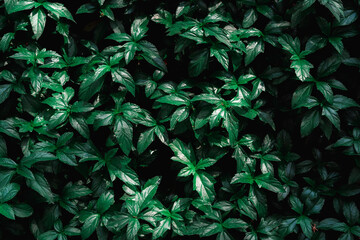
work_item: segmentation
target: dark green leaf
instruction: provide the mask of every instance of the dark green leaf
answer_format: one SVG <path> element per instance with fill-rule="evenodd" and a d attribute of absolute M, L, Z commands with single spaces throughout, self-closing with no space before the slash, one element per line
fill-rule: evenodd
<path fill-rule="evenodd" d="M 20 204 L 14 204 L 13 203 L 12 208 L 14 212 L 15 216 L 22 218 L 25 218 L 31 216 L 33 214 L 33 210 L 31 206 L 27 204 L 23 203 L 18 203 Z"/>
<path fill-rule="evenodd" d="M 209 59 L 209 50 L 205 48 L 193 52 L 190 56 L 190 61 L 188 70 L 189 74 L 189 76 L 194 77 L 199 76 L 207 67 Z"/>
<path fill-rule="evenodd" d="M 245 64 L 246 66 L 250 64 L 260 53 L 263 53 L 265 48 L 264 43 L 262 40 L 254 40 L 256 41 L 251 41 L 246 47 L 246 51 Z"/>
<path fill-rule="evenodd" d="M 4 203 L 8 201 L 9 201 L 14 198 L 19 191 L 20 189 L 20 185 L 15 183 L 10 183 L 0 188 L 0 203 Z"/>
<path fill-rule="evenodd" d="M 141 133 L 137 144 L 137 149 L 139 153 L 139 154 L 143 153 L 154 140 L 154 138 L 155 128 L 151 128 L 145 131 L 146 132 Z"/>
<path fill-rule="evenodd" d="M 257 184 L 259 187 L 260 188 L 264 188 L 268 190 L 276 193 L 281 192 L 285 192 L 284 188 L 283 187 L 280 182 L 271 175 L 271 173 L 267 173 L 258 176 L 254 179 Z"/>
<path fill-rule="evenodd" d="M 339 221 L 339 220 L 332 218 L 327 218 L 323 220 L 317 225 L 318 230 L 319 229 L 326 230 L 333 230 L 342 232 L 346 232 L 348 228 L 346 224 Z"/>
<path fill-rule="evenodd" d="M 96 208 L 99 213 L 102 214 L 108 210 L 115 202 L 114 198 L 114 194 L 110 192 L 104 192 L 99 198 L 96 204 Z"/>
<path fill-rule="evenodd" d="M 88 139 L 90 135 L 89 129 L 87 124 L 84 118 L 85 117 L 70 116 L 70 118 L 69 118 L 71 126 L 81 134 L 84 138 Z"/>
<path fill-rule="evenodd" d="M 14 212 L 11 206 L 5 203 L 0 203 L 0 214 L 12 220 L 15 220 L 15 217 Z"/>
<path fill-rule="evenodd" d="M 153 44 L 147 41 L 142 40 L 142 41 L 139 42 L 138 46 L 142 51 L 143 53 L 140 55 L 144 57 L 147 62 L 164 72 L 167 72 L 167 68 L 162 58 L 161 58 L 157 49 Z"/>
<path fill-rule="evenodd" d="M 328 83 L 320 81 L 319 81 L 315 83 L 318 90 L 322 93 L 325 99 L 331 104 L 333 103 L 333 92 L 331 87 Z"/>
<path fill-rule="evenodd" d="M 132 147 L 133 129 L 132 124 L 128 121 L 122 117 L 118 117 L 115 122 L 114 125 L 114 134 L 123 152 L 128 156 L 130 152 Z"/>
<path fill-rule="evenodd" d="M 292 100 L 291 105 L 292 103 L 292 108 L 297 108 L 301 107 L 306 103 L 312 92 L 313 85 L 311 84 L 302 84 L 301 86 L 296 89 L 294 93 L 293 92 Z"/>
<path fill-rule="evenodd" d="M 91 215 L 87 217 L 84 223 L 84 224 L 81 229 L 81 236 L 84 240 L 85 239 L 89 238 L 98 226 L 100 222 L 100 215 L 98 214 L 91 214 Z"/>
<path fill-rule="evenodd" d="M 316 110 L 310 110 L 309 112 L 308 110 L 302 120 L 301 125 L 301 136 L 308 136 L 312 131 L 315 128 L 319 125 L 320 121 L 320 112 Z"/>

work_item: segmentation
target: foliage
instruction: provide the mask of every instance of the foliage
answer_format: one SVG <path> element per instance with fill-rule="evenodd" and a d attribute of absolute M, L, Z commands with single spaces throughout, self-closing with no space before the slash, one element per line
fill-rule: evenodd
<path fill-rule="evenodd" d="M 203 1 L 97 0 L 77 1 L 26 0 L 3 0 L 0 7 L 0 239 L 64 240 L 69 239 L 216 239 L 220 240 L 241 239 L 357 239 L 360 235 L 359 201 L 360 197 L 360 85 L 355 81 L 360 77 L 359 26 L 360 1 L 324 0 L 259 0 Z"/>

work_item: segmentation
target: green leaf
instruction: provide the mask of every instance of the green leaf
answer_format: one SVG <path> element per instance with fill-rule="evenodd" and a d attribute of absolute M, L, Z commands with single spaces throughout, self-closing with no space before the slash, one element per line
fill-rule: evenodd
<path fill-rule="evenodd" d="M 172 25 L 173 19 L 172 19 L 173 17 L 171 13 L 165 10 L 161 10 L 163 9 L 160 10 L 152 16 L 151 20 L 157 23 L 163 24 L 168 28 Z"/>
<path fill-rule="evenodd" d="M 342 42 L 342 38 L 340 37 L 331 37 L 328 39 L 331 45 L 336 49 L 338 53 L 342 54 L 343 50 L 344 50 L 344 46 Z"/>
<path fill-rule="evenodd" d="M 133 128 L 131 123 L 122 117 L 118 117 L 115 122 L 114 125 L 114 134 L 123 152 L 128 156 L 132 148 Z"/>
<path fill-rule="evenodd" d="M 352 226 L 350 231 L 352 231 L 350 232 L 356 236 L 360 237 L 360 226 Z"/>
<path fill-rule="evenodd" d="M 229 134 L 230 145 L 231 144 L 233 145 L 237 141 L 239 129 L 239 125 L 238 121 L 232 113 L 226 112 L 224 121 L 224 125 L 226 129 Z"/>
<path fill-rule="evenodd" d="M 81 229 L 81 236 L 84 240 L 85 239 L 89 238 L 98 226 L 100 222 L 101 216 L 98 214 L 90 214 L 92 215 L 88 216 L 84 222 L 84 224 Z"/>
<path fill-rule="evenodd" d="M 172 115 L 170 121 L 170 130 L 175 128 L 175 125 L 179 122 L 181 122 L 188 118 L 189 114 L 190 114 L 189 110 L 190 109 L 185 106 L 184 106 L 176 109 L 174 113 Z"/>
<path fill-rule="evenodd" d="M 191 155 L 193 154 L 191 151 L 181 140 L 177 139 L 176 139 L 171 143 L 170 142 L 169 146 L 174 153 L 176 157 L 177 158 L 172 160 L 174 160 L 182 163 L 186 165 L 193 165 L 192 162 L 194 158 L 195 157 Z"/>
<path fill-rule="evenodd" d="M 320 112 L 317 110 L 309 110 L 311 111 L 307 111 L 301 122 L 301 136 L 304 137 L 309 135 L 312 131 L 314 129 L 319 125 L 320 121 Z"/>
<path fill-rule="evenodd" d="M 0 214 L 12 220 L 15 220 L 15 217 L 14 212 L 11 206 L 5 203 L 0 203 Z"/>
<path fill-rule="evenodd" d="M 154 138 L 155 128 L 151 128 L 140 134 L 140 136 L 138 140 L 137 146 L 137 150 L 139 154 L 143 153 L 154 140 Z"/>
<path fill-rule="evenodd" d="M 148 22 L 148 20 L 145 16 L 145 18 L 138 18 L 134 20 L 131 26 L 131 36 L 133 37 L 134 41 L 138 41 L 143 38 L 148 30 L 147 26 Z"/>
<path fill-rule="evenodd" d="M 46 21 L 46 15 L 43 9 L 41 8 L 37 8 L 31 12 L 29 16 L 33 32 L 36 39 L 39 39 L 43 32 L 45 27 Z"/>
<path fill-rule="evenodd" d="M 241 219 L 235 218 L 229 218 L 225 220 L 222 225 L 223 225 L 224 228 L 231 229 L 235 228 L 236 229 L 245 229 L 249 226 L 248 223 L 247 223 Z"/>
<path fill-rule="evenodd" d="M 329 58 L 328 58 L 320 64 L 317 70 L 317 73 L 319 78 L 323 78 L 328 76 L 332 74 L 337 71 L 338 68 L 340 67 L 341 61 L 339 58 L 335 57 L 331 57 Z"/>
<path fill-rule="evenodd" d="M 95 77 L 86 77 L 80 86 L 79 95 L 80 100 L 87 101 L 101 89 L 104 82 L 104 78 L 101 77 L 96 79 Z"/>
<path fill-rule="evenodd" d="M 140 182 L 137 175 L 135 171 L 130 168 L 126 166 L 117 166 L 120 164 L 116 164 L 112 163 L 114 164 L 108 165 L 109 171 L 112 175 L 113 174 L 125 183 L 133 186 L 137 186 L 140 185 Z"/>
<path fill-rule="evenodd" d="M 92 13 L 95 12 L 96 8 L 93 4 L 89 3 L 88 3 L 81 5 L 77 11 L 76 14 L 88 13 Z"/>
<path fill-rule="evenodd" d="M 353 99 L 340 95 L 335 95 L 333 101 L 333 107 L 337 108 L 338 109 L 344 109 L 352 107 L 359 107 L 360 105 L 353 100 Z"/>
<path fill-rule="evenodd" d="M 0 188 L 0 203 L 4 203 L 8 201 L 9 201 L 14 198 L 19 191 L 20 189 L 20 185 L 15 183 L 10 183 Z"/>
<path fill-rule="evenodd" d="M 75 113 L 88 112 L 94 109 L 94 106 L 91 104 L 86 102 L 80 101 L 76 101 L 71 107 L 71 112 Z"/>
<path fill-rule="evenodd" d="M 167 68 L 162 58 L 161 58 L 157 49 L 153 44 L 147 41 L 142 40 L 142 41 L 139 42 L 138 45 L 139 48 L 142 52 L 141 56 L 144 57 L 145 60 L 152 65 L 164 72 L 167 72 Z"/>
<path fill-rule="evenodd" d="M 308 98 L 311 96 L 313 85 L 311 84 L 302 84 L 297 88 L 293 94 L 291 104 L 293 109 L 295 109 L 301 107 L 306 103 Z"/>
<path fill-rule="evenodd" d="M 5 52 L 9 50 L 10 50 L 9 47 L 11 42 L 14 38 L 15 37 L 15 33 L 10 32 L 5 34 L 4 34 L 0 41 L 0 51 Z"/>
<path fill-rule="evenodd" d="M 75 22 L 75 21 L 72 16 L 68 9 L 62 4 L 58 3 L 44 2 L 42 5 L 43 7 L 52 13 L 59 18 L 59 17 L 63 17 L 70 20 Z"/>
<path fill-rule="evenodd" d="M 240 211 L 240 213 L 244 215 L 249 217 L 250 219 L 255 220 L 257 219 L 257 214 L 256 210 L 252 204 L 247 198 L 248 197 L 243 197 L 237 201 Z"/>
<path fill-rule="evenodd" d="M 159 139 L 163 144 L 168 145 L 168 141 L 169 141 L 167 132 L 165 127 L 161 125 L 157 125 L 155 128 L 155 133 Z"/>
<path fill-rule="evenodd" d="M 130 218 L 129 222 L 127 227 L 126 236 L 128 240 L 132 240 L 136 237 L 138 232 L 140 229 L 140 223 L 138 219 L 134 218 Z"/>
<path fill-rule="evenodd" d="M 83 185 L 79 185 L 70 183 L 65 186 L 62 193 L 62 197 L 66 199 L 74 199 L 89 195 L 89 194 L 93 192 L 87 187 Z"/>
<path fill-rule="evenodd" d="M 12 208 L 14 212 L 15 216 L 22 218 L 25 218 L 31 216 L 33 214 L 33 210 L 31 206 L 25 203 L 17 203 L 19 204 L 14 204 L 13 203 Z"/>
<path fill-rule="evenodd" d="M 344 223 L 343 223 L 336 219 L 332 218 L 327 218 L 323 220 L 317 225 L 318 230 L 319 229 L 326 230 L 333 230 L 342 232 L 346 232 L 348 230 L 348 226 Z"/>
<path fill-rule="evenodd" d="M 4 187 L 5 186 L 10 183 L 10 182 L 12 178 L 15 173 L 15 171 L 13 170 L 1 170 L 0 173 L 0 188 Z"/>
<path fill-rule="evenodd" d="M 114 33 L 112 34 L 111 34 L 107 37 L 104 39 L 108 39 L 116 41 L 120 43 L 124 42 L 128 42 L 131 41 L 131 37 L 128 34 L 124 33 Z"/>
<path fill-rule="evenodd" d="M 305 204 L 301 203 L 300 199 L 296 197 L 293 195 L 291 195 L 289 199 L 290 200 L 291 208 L 300 215 L 303 213 L 304 205 Z"/>
<path fill-rule="evenodd" d="M 249 173 L 236 173 L 234 177 L 232 178 L 231 183 L 232 184 L 238 183 L 253 184 L 254 180 L 253 176 Z"/>
<path fill-rule="evenodd" d="M 14 123 L 9 120 L 0 120 L 0 132 L 3 133 L 4 133 L 9 136 L 20 140 L 20 136 L 16 129 L 14 125 Z"/>
<path fill-rule="evenodd" d="M 134 42 L 128 42 L 124 44 L 125 50 L 125 60 L 126 64 L 129 64 L 131 60 L 133 60 L 134 57 L 136 52 L 138 49 L 138 44 Z"/>
<path fill-rule="evenodd" d="M 170 230 L 171 226 L 171 218 L 168 217 L 168 218 L 161 220 L 158 226 L 154 229 L 152 237 L 152 239 L 157 239 L 163 236 L 166 231 Z"/>
<path fill-rule="evenodd" d="M 212 25 L 205 25 L 203 28 L 205 36 L 213 36 L 220 42 L 224 44 L 229 47 L 233 47 L 232 46 L 226 34 L 223 29 L 220 28 L 216 26 Z"/>
<path fill-rule="evenodd" d="M 210 224 L 204 228 L 202 228 L 202 230 L 200 234 L 201 237 L 207 236 L 211 236 L 221 232 L 223 231 L 222 225 L 219 223 L 213 223 L 211 224 Z"/>
<path fill-rule="evenodd" d="M 338 24 L 335 24 L 341 26 L 346 26 L 351 24 L 356 21 L 358 17 L 358 13 L 356 11 L 352 10 L 346 10 L 344 11 L 344 15 L 341 19 Z"/>
<path fill-rule="evenodd" d="M 225 69 L 226 70 L 228 70 L 229 64 L 229 58 L 226 50 L 225 49 L 215 48 L 211 48 L 210 51 L 210 56 L 215 56 L 215 57 L 218 61 Z"/>
<path fill-rule="evenodd" d="M 312 224 L 311 226 L 312 221 L 311 219 L 305 216 L 300 216 L 298 219 L 298 223 L 299 223 L 302 230 L 306 237 L 311 238 L 313 234 L 312 229 Z"/>
<path fill-rule="evenodd" d="M 298 80 L 304 81 L 311 76 L 310 73 L 310 69 L 314 67 L 313 66 L 311 63 L 304 59 L 299 59 L 301 60 L 295 60 L 292 62 L 290 67 L 294 69 L 295 71 L 296 76 L 300 79 Z"/>
<path fill-rule="evenodd" d="M 223 99 L 218 96 L 214 94 L 207 94 L 203 93 L 205 94 L 200 94 L 195 96 L 195 97 L 192 98 L 192 101 L 204 101 L 211 104 L 217 104 L 221 102 L 222 100 Z"/>
<path fill-rule="evenodd" d="M 21 163 L 25 166 L 30 168 L 30 167 L 36 163 L 41 162 L 48 161 L 52 161 L 57 159 L 57 157 L 51 153 L 39 151 L 35 151 L 37 152 L 34 152 L 29 155 L 22 158 Z"/>
<path fill-rule="evenodd" d="M 280 43 L 283 48 L 283 49 L 287 51 L 293 55 L 297 55 L 296 56 L 300 55 L 300 50 L 301 52 L 300 46 L 300 42 L 299 38 L 297 38 L 293 39 L 290 35 L 286 34 L 285 34 L 278 38 L 278 42 Z"/>
<path fill-rule="evenodd" d="M 317 81 L 316 83 L 316 87 L 323 95 L 326 100 L 331 104 L 333 103 L 333 92 L 331 87 L 328 83 L 320 81 Z"/>
<path fill-rule="evenodd" d="M 215 159 L 207 158 L 205 159 L 201 159 L 196 165 L 196 169 L 199 170 L 199 169 L 204 170 L 204 169 L 213 165 L 218 161 Z"/>
<path fill-rule="evenodd" d="M 210 175 L 205 172 L 199 172 L 194 174 L 194 181 L 193 185 L 195 191 L 196 190 L 199 194 L 202 200 L 203 200 L 206 202 L 211 202 L 213 201 L 215 197 L 215 193 L 213 179 Z"/>
<path fill-rule="evenodd" d="M 58 237 L 58 233 L 56 231 L 52 230 L 45 232 L 39 235 L 38 240 L 54 240 Z"/>
<path fill-rule="evenodd" d="M 108 191 L 101 194 L 99 199 L 98 200 L 96 204 L 96 208 L 99 213 L 102 214 L 105 212 L 115 203 L 114 194 Z"/>
<path fill-rule="evenodd" d="M 171 95 L 166 95 L 161 97 L 156 100 L 157 102 L 164 103 L 177 106 L 185 105 L 189 105 L 189 99 L 188 99 L 181 95 L 177 94 L 169 94 Z"/>
<path fill-rule="evenodd" d="M 48 124 L 48 128 L 51 129 L 52 129 L 65 122 L 67 119 L 69 115 L 68 112 L 64 111 L 57 111 L 59 112 L 55 112 L 50 118 Z"/>
<path fill-rule="evenodd" d="M 54 201 L 54 195 L 51 190 L 50 186 L 47 180 L 43 175 L 37 173 L 33 173 L 34 177 L 33 179 L 27 179 L 27 185 L 32 189 L 37 192 L 43 197 L 50 203 L 53 203 Z"/>
<path fill-rule="evenodd" d="M 341 235 L 340 236 L 338 239 L 339 240 L 353 240 L 354 239 L 353 236 L 350 231 L 348 232 L 347 232 Z"/>
<path fill-rule="evenodd" d="M 244 14 L 244 17 L 242 23 L 242 24 L 244 28 L 248 28 L 254 24 L 258 18 L 257 13 L 253 8 L 248 9 Z"/>
<path fill-rule="evenodd" d="M 283 187 L 279 181 L 273 177 L 271 173 L 267 173 L 255 177 L 254 179 L 257 184 L 259 187 L 260 188 L 264 188 L 268 190 L 276 193 L 281 192 L 285 192 L 284 188 Z"/>
<path fill-rule="evenodd" d="M 84 117 L 76 116 L 70 116 L 70 118 L 69 118 L 71 126 L 80 133 L 80 135 L 87 139 L 90 137 L 90 132 L 87 124 Z"/>
<path fill-rule="evenodd" d="M 128 71 L 126 69 L 122 68 L 118 68 L 116 69 L 111 69 L 111 73 L 113 81 L 116 82 L 117 82 L 125 86 L 128 91 L 134 96 L 135 96 L 135 83 L 132 77 Z"/>
<path fill-rule="evenodd" d="M 193 52 L 190 56 L 189 56 L 191 60 L 190 61 L 188 71 L 190 77 L 195 77 L 200 75 L 207 67 L 209 59 L 209 50 L 205 48 Z"/>
<path fill-rule="evenodd" d="M 325 37 L 318 35 L 313 35 L 315 36 L 310 37 L 307 42 L 305 48 L 306 51 L 315 52 L 320 49 L 321 49 L 325 47 L 327 43 L 327 39 Z"/>
<path fill-rule="evenodd" d="M 329 10 L 333 15 L 336 19 L 338 21 L 340 21 L 343 16 L 344 18 L 344 8 L 341 0 L 319 0 L 320 3 L 329 9 Z"/>
<path fill-rule="evenodd" d="M 349 202 L 351 203 L 345 203 L 343 207 L 343 212 L 346 219 L 349 224 L 350 225 L 354 225 L 358 222 L 359 218 L 359 210 L 354 202 Z"/>
<path fill-rule="evenodd" d="M 329 106 L 324 106 L 322 110 L 322 115 L 325 115 L 335 127 L 339 130 L 340 130 L 340 118 L 338 114 L 335 109 Z"/>
<path fill-rule="evenodd" d="M 245 62 L 245 66 L 249 65 L 260 53 L 263 53 L 265 48 L 263 40 L 253 40 L 255 41 L 251 41 L 246 47 L 246 53 Z"/>
<path fill-rule="evenodd" d="M 35 1 L 29 0 L 24 0 L 20 2 L 17 0 L 5 0 L 5 5 L 6 11 L 10 14 L 21 11 L 30 9 L 34 7 L 35 5 Z"/>
<path fill-rule="evenodd" d="M 4 102 L 9 96 L 13 88 L 14 87 L 10 84 L 2 84 L 4 85 L 0 85 L 0 104 Z"/>

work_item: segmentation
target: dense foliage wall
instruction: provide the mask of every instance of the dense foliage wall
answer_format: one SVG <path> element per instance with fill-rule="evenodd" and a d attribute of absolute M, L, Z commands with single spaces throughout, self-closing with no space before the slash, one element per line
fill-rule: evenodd
<path fill-rule="evenodd" d="M 82 0 L 65 1 L 29 0 L 5 0 L 0 3 L 0 239 L 36 239 L 40 240 L 91 239 L 253 239 L 358 239 L 360 232 L 359 202 L 360 196 L 360 86 L 359 17 L 360 1 L 344 0 L 232 0 L 228 1 Z"/>

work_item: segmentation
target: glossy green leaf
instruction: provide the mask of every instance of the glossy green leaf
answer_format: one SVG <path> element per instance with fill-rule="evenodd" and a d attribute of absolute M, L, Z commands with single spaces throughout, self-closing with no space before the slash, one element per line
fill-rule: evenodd
<path fill-rule="evenodd" d="M 259 54 L 264 52 L 265 48 L 264 43 L 262 40 L 257 40 L 250 42 L 246 47 L 246 51 L 245 64 L 246 66 L 250 64 Z"/>
<path fill-rule="evenodd" d="M 154 128 L 151 128 L 140 134 L 137 145 L 137 149 L 140 154 L 144 152 L 154 140 L 154 136 L 155 130 Z"/>
<path fill-rule="evenodd" d="M 81 229 L 81 237 L 84 239 L 88 239 L 93 233 L 99 224 L 100 222 L 100 215 L 98 214 L 91 214 L 91 215 L 87 217 Z"/>
<path fill-rule="evenodd" d="M 130 122 L 123 118 L 119 117 L 120 118 L 117 118 L 114 124 L 114 134 L 118 142 L 120 147 L 125 154 L 129 155 L 130 152 L 132 147 L 133 129 L 133 128 Z"/>
<path fill-rule="evenodd" d="M 46 15 L 43 9 L 41 8 L 37 8 L 31 12 L 29 16 L 33 32 L 36 39 L 39 39 L 43 32 L 45 27 L 46 21 Z"/>

